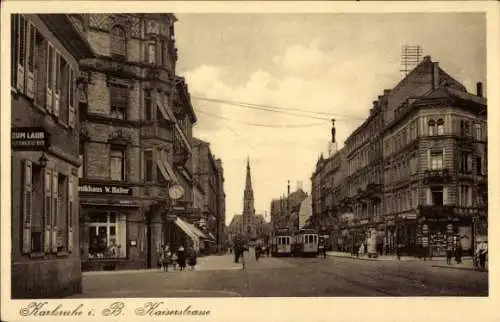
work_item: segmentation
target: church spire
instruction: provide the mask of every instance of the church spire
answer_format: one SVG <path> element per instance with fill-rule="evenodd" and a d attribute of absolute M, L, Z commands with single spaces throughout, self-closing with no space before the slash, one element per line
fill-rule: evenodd
<path fill-rule="evenodd" d="M 247 159 L 246 180 L 244 194 L 244 205 L 243 214 L 246 215 L 253 215 L 254 213 L 254 197 L 252 185 L 250 167 L 250 162 L 248 157 Z"/>

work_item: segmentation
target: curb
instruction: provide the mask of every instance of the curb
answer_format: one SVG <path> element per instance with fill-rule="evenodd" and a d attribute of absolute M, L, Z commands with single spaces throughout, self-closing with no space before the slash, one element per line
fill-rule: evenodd
<path fill-rule="evenodd" d="M 460 270 L 465 270 L 479 272 L 488 273 L 488 269 L 482 270 L 471 267 L 462 267 L 443 265 L 432 265 L 432 267 L 441 268 L 451 269 Z"/>
<path fill-rule="evenodd" d="M 332 255 L 328 255 L 326 256 L 332 257 L 343 258 L 355 260 L 373 261 L 384 262 L 400 262 L 417 261 L 417 259 L 412 259 L 414 258 L 408 259 L 403 259 L 399 260 L 395 259 L 380 259 L 374 258 L 358 257 L 348 256 Z"/>

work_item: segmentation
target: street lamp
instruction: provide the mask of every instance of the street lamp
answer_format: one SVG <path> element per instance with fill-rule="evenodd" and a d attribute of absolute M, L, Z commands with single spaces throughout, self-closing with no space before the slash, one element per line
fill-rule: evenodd
<path fill-rule="evenodd" d="M 46 157 L 45 153 L 42 153 L 42 154 L 38 161 L 40 166 L 43 168 L 45 168 L 47 166 L 48 160 L 47 155 Z"/>

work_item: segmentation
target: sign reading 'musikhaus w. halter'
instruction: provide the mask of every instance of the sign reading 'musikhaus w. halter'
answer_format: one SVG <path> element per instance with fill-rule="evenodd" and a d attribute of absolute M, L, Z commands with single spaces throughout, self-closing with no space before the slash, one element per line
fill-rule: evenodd
<path fill-rule="evenodd" d="M 81 193 L 100 194 L 123 195 L 132 195 L 132 188 L 130 187 L 119 186 L 115 185 L 97 184 L 80 184 L 79 187 L 79 192 Z"/>

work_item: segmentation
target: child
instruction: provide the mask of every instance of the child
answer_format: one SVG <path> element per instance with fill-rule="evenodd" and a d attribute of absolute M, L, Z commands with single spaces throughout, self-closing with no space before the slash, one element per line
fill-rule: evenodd
<path fill-rule="evenodd" d="M 178 258 L 176 253 L 174 252 L 173 254 L 172 252 L 171 259 L 173 267 L 174 272 L 175 271 L 177 267 L 177 262 Z"/>
<path fill-rule="evenodd" d="M 193 270 L 197 263 L 197 259 L 196 250 L 195 252 L 194 248 L 190 248 L 189 251 L 188 263 L 191 268 L 191 270 Z"/>

